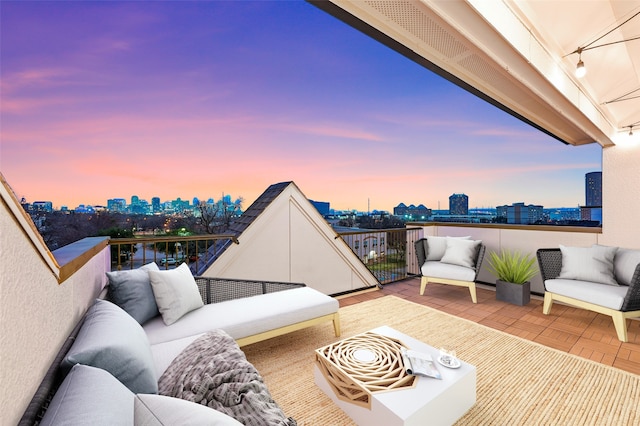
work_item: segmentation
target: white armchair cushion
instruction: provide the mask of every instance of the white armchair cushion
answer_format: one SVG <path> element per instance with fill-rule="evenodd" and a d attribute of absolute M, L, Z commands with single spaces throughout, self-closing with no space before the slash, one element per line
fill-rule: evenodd
<path fill-rule="evenodd" d="M 616 310 L 620 310 L 627 292 L 629 288 L 625 286 L 618 286 L 614 287 L 588 281 L 583 281 L 571 279 L 551 279 L 545 281 L 545 289 L 549 292 L 569 297 L 597 305 Z"/>
<path fill-rule="evenodd" d="M 150 270 L 149 275 L 150 281 L 159 310 L 163 320 L 166 325 L 171 325 L 187 313 L 202 307 L 204 305 L 194 278 L 190 270 L 187 265 L 184 263 L 175 269 L 164 271 L 156 271 Z"/>
<path fill-rule="evenodd" d="M 447 246 L 447 238 L 464 239 L 470 239 L 470 236 L 458 237 L 449 237 L 427 236 L 427 254 L 426 261 L 440 261 L 445 253 Z"/>
<path fill-rule="evenodd" d="M 447 238 L 446 243 L 446 250 L 440 262 L 457 265 L 469 268 L 475 268 L 475 260 L 479 246 L 482 242 L 479 240 L 471 240 L 451 238 Z"/>
<path fill-rule="evenodd" d="M 476 273 L 474 269 L 457 265 L 436 261 L 426 261 L 421 268 L 421 272 L 423 276 L 433 278 L 442 278 L 463 281 L 474 281 Z"/>
<path fill-rule="evenodd" d="M 558 278 L 563 279 L 569 279 L 599 283 L 617 286 L 613 271 L 613 262 L 617 248 L 613 247 L 601 246 L 595 245 L 591 247 L 567 247 L 559 244 L 562 255 L 562 264 L 561 271 Z"/>

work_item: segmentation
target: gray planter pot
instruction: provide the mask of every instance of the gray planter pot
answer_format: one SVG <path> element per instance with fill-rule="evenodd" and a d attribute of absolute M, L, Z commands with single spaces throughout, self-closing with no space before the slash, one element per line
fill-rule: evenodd
<path fill-rule="evenodd" d="M 529 281 L 523 284 L 516 284 L 499 280 L 496 280 L 496 299 L 517 305 L 524 306 L 530 302 L 530 283 Z"/>

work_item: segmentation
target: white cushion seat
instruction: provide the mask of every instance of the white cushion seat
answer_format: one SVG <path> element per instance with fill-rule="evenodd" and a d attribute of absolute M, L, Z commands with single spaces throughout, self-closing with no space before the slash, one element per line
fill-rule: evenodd
<path fill-rule="evenodd" d="M 629 289 L 627 286 L 618 286 L 604 285 L 599 283 L 569 279 L 564 279 L 558 278 L 556 279 L 550 279 L 545 281 L 545 285 L 546 291 L 608 308 L 616 310 L 620 310 L 622 306 L 624 299 Z"/>
<path fill-rule="evenodd" d="M 143 327 L 151 345 L 157 344 L 200 334 L 216 329 L 222 329 L 235 339 L 239 339 L 323 316 L 334 314 L 338 311 L 339 302 L 335 299 L 309 287 L 302 287 L 294 289 L 206 305 L 186 314 L 176 322 L 167 326 L 159 316 L 145 323 Z"/>
<path fill-rule="evenodd" d="M 475 269 L 457 265 L 446 263 L 439 261 L 426 261 L 421 268 L 421 275 L 432 278 L 444 278 L 463 281 L 474 281 L 476 273 Z"/>

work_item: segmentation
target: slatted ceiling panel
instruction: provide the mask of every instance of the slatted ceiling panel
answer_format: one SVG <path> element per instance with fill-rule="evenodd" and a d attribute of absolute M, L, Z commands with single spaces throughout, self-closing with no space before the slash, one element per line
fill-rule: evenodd
<path fill-rule="evenodd" d="M 365 2 L 378 11 L 384 16 L 431 48 L 437 51 L 447 58 L 453 58 L 468 53 L 468 48 L 454 37 L 435 21 L 421 11 L 412 3 L 405 1 L 390 1 L 369 1 Z"/>
<path fill-rule="evenodd" d="M 531 96 L 504 76 L 505 71 L 491 64 L 480 55 L 475 53 L 432 18 L 426 15 L 413 3 L 405 1 L 367 1 L 366 3 L 376 10 L 388 20 L 422 42 L 425 47 L 437 52 L 450 63 L 455 63 L 464 68 L 469 76 L 483 87 L 488 88 L 493 87 L 501 90 L 493 95 L 496 99 L 506 104 L 519 104 L 533 113 L 547 110 L 547 106 Z M 545 114 L 548 119 L 542 125 L 564 124 L 558 115 Z M 560 136 L 566 139 L 576 139 L 575 134 L 564 134 Z"/>
<path fill-rule="evenodd" d="M 537 97 L 532 97 L 525 89 L 519 85 L 519 81 L 512 79 L 508 72 L 492 62 L 481 52 L 468 42 L 452 34 L 434 18 L 428 15 L 413 2 L 405 1 L 366 1 L 365 3 L 377 12 L 388 22 L 408 36 L 422 49 L 435 53 L 447 63 L 454 67 L 464 69 L 467 81 L 487 93 L 491 93 L 494 99 L 506 105 L 520 105 L 529 110 L 538 111 L 538 119 L 537 124 L 547 128 L 555 128 L 558 136 L 564 140 L 571 140 L 578 144 L 592 142 L 592 140 L 581 138 L 582 130 L 570 125 L 552 108 Z"/>

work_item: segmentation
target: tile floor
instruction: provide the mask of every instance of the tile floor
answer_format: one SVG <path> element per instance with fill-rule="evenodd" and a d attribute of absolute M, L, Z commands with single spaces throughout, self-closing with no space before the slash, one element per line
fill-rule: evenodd
<path fill-rule="evenodd" d="M 419 295 L 420 278 L 411 278 L 406 280 L 385 285 L 383 290 L 358 293 L 339 299 L 342 307 L 388 295 L 393 295 L 461 317 L 498 330 L 566 352 L 640 375 L 640 320 L 627 320 L 629 343 L 619 342 L 610 317 L 588 311 L 555 303 L 549 316 L 542 315 L 542 297 L 533 296 L 529 304 L 522 307 L 495 300 L 495 291 L 491 287 L 480 285 L 477 291 L 478 303 L 473 305 L 467 288 L 436 284 L 429 284 L 423 297 Z"/>

